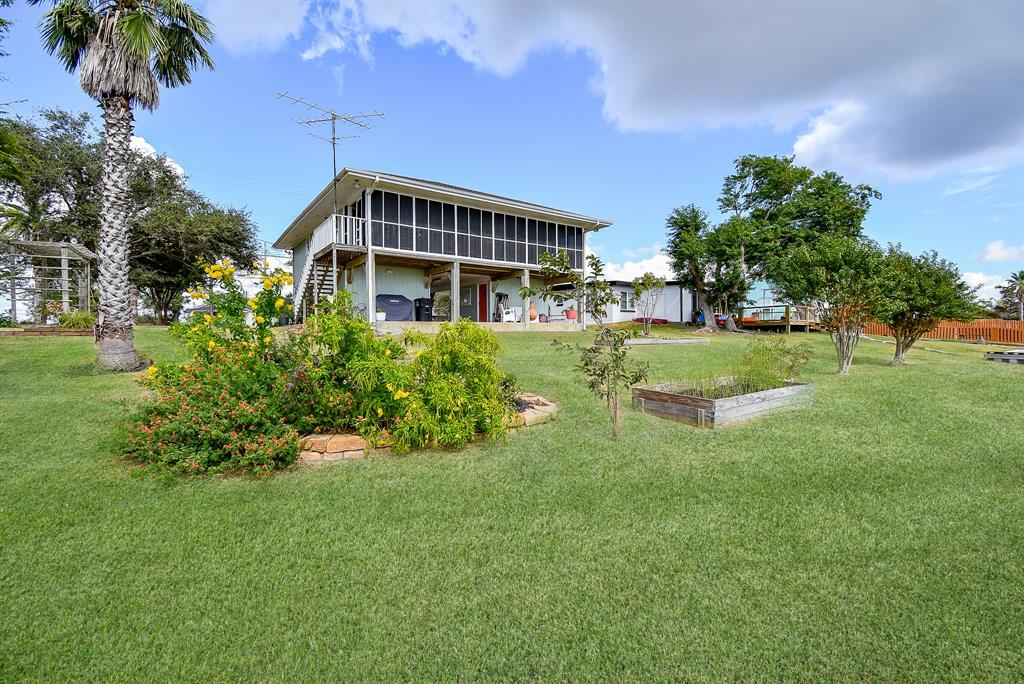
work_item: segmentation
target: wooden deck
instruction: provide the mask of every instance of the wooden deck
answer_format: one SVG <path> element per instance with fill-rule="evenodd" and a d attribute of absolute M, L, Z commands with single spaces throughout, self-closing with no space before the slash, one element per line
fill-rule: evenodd
<path fill-rule="evenodd" d="M 738 327 L 745 329 L 758 330 L 777 330 L 784 329 L 788 334 L 793 329 L 800 331 L 808 332 L 821 329 L 817 312 L 811 307 L 804 305 L 766 305 L 740 308 L 737 323 Z"/>

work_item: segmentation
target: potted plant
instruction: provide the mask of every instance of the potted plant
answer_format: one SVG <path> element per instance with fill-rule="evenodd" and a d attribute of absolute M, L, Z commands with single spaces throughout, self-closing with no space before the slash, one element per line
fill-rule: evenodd
<path fill-rule="evenodd" d="M 570 305 L 565 311 L 565 315 L 567 320 L 573 321 L 577 319 L 577 312 L 573 305 Z"/>
<path fill-rule="evenodd" d="M 386 312 L 380 309 L 376 309 L 376 321 L 380 322 L 385 321 L 387 317 Z"/>

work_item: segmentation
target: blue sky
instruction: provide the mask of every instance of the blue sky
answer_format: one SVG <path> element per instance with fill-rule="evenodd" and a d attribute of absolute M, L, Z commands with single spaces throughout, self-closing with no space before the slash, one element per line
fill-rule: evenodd
<path fill-rule="evenodd" d="M 868 182 L 883 192 L 864 226 L 871 237 L 919 251 L 932 249 L 957 262 L 973 283 L 990 287 L 1024 263 L 1024 5 L 1020 3 L 758 4 L 384 3 L 353 1 L 200 2 L 217 27 L 216 71 L 197 74 L 192 85 L 163 93 L 159 110 L 137 113 L 137 135 L 182 166 L 194 186 L 219 203 L 249 208 L 264 239 L 272 240 L 330 178 L 330 149 L 291 121 L 303 113 L 274 97 L 282 89 L 348 112 L 380 110 L 386 117 L 376 128 L 342 145 L 338 163 L 444 181 L 610 219 L 616 223 L 591 241 L 616 275 L 632 277 L 649 268 L 663 269 L 664 218 L 674 206 L 695 202 L 713 214 L 722 178 L 740 154 L 792 154 L 815 169 L 835 168 L 853 182 Z M 8 107 L 18 115 L 51 105 L 95 112 L 95 105 L 41 48 L 35 26 L 43 9 L 20 4 L 8 11 L 15 23 L 7 43 L 1 101 L 27 100 Z"/>

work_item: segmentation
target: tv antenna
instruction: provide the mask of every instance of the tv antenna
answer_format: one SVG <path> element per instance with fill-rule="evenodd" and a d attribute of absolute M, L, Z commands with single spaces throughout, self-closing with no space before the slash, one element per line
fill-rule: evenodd
<path fill-rule="evenodd" d="M 337 197 L 337 161 L 336 152 L 339 141 L 358 138 L 358 135 L 338 136 L 338 123 L 340 122 L 360 130 L 368 130 L 374 127 L 368 120 L 375 118 L 383 118 L 383 114 L 379 112 L 374 112 L 355 114 L 344 114 L 297 96 L 292 95 L 285 91 L 280 91 L 277 95 L 278 99 L 285 99 L 295 105 L 300 105 L 313 114 L 311 118 L 301 119 L 294 119 L 296 123 L 312 129 L 330 123 L 330 137 L 311 132 L 311 136 L 330 143 L 332 148 L 332 169 L 333 214 L 338 214 Z"/>

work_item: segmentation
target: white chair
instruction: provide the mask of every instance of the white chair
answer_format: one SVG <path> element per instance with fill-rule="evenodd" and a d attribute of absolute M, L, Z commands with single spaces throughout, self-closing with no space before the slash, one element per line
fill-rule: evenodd
<path fill-rule="evenodd" d="M 522 307 L 510 307 L 502 310 L 502 323 L 518 323 L 522 322 Z"/>

